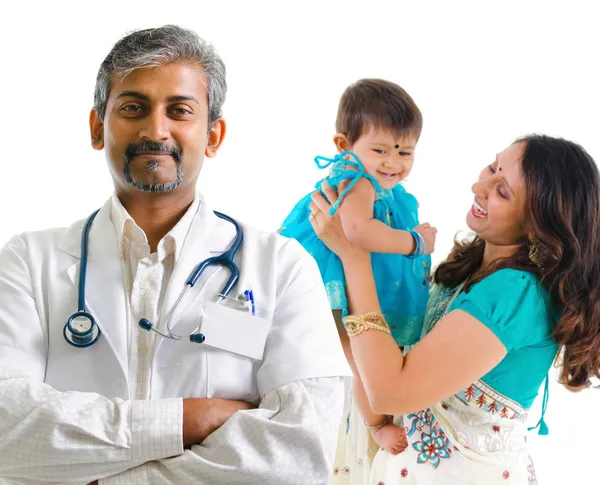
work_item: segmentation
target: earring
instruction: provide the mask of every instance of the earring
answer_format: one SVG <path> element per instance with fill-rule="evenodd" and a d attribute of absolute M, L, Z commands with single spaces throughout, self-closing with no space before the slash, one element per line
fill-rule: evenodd
<path fill-rule="evenodd" d="M 529 260 L 539 268 L 542 269 L 542 259 L 539 247 L 539 244 L 534 235 L 528 235 Z"/>

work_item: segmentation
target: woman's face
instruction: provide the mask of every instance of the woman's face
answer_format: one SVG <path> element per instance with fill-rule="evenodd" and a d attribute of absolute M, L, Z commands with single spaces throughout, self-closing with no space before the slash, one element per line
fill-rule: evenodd
<path fill-rule="evenodd" d="M 521 168 L 522 155 L 525 147 L 524 143 L 515 143 L 502 152 L 498 154 L 495 161 L 480 173 L 478 181 L 471 187 L 476 199 L 466 219 L 468 227 L 475 232 L 489 244 L 497 246 L 509 246 L 521 244 L 525 238 L 526 234 L 525 214 L 526 190 Z"/>

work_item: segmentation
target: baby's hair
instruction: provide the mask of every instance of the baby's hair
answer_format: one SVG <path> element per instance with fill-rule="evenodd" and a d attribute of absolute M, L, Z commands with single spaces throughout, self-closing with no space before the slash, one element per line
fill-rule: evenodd
<path fill-rule="evenodd" d="M 381 79 L 362 79 L 347 87 L 340 100 L 336 122 L 336 132 L 346 135 L 350 144 L 354 144 L 370 127 L 390 130 L 399 138 L 407 136 L 413 136 L 418 139 L 421 133 L 423 120 L 421 112 L 409 94 L 397 84 Z"/>

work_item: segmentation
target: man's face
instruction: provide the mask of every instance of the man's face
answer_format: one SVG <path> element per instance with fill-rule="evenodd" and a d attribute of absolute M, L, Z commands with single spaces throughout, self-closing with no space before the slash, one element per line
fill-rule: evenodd
<path fill-rule="evenodd" d="M 93 147 L 100 150 L 104 148 L 117 193 L 148 192 L 163 192 L 194 190 L 205 156 L 215 156 L 225 133 L 224 120 L 216 120 L 209 132 L 208 125 L 209 110 L 205 79 L 201 67 L 191 62 L 176 62 L 153 68 L 143 68 L 134 71 L 123 79 L 112 78 L 105 116 L 103 122 L 93 110 L 90 119 Z"/>

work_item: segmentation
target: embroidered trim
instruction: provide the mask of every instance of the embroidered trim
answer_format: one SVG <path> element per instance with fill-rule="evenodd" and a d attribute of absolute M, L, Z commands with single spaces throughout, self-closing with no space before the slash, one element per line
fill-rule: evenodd
<path fill-rule="evenodd" d="M 527 411 L 514 401 L 500 394 L 487 385 L 483 381 L 480 380 L 455 395 L 468 406 L 477 407 L 494 415 L 498 414 L 500 417 L 508 419 L 516 419 L 521 422 L 525 423 L 527 416 Z"/>

